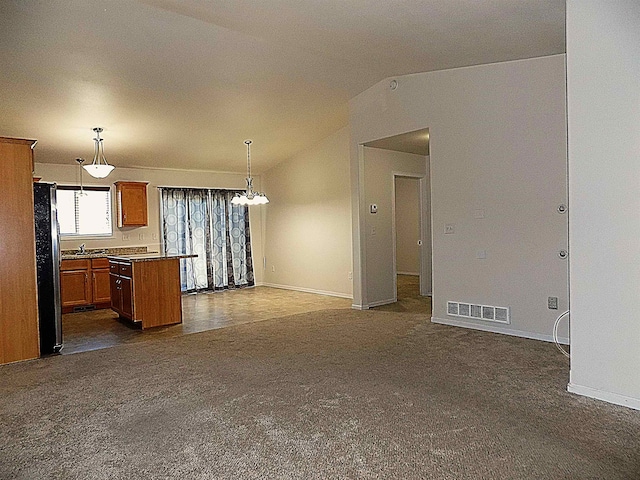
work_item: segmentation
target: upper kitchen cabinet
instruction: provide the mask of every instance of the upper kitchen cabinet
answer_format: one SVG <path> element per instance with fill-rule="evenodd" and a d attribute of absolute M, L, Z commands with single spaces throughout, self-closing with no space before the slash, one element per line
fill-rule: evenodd
<path fill-rule="evenodd" d="M 35 240 L 33 186 L 33 155 L 32 148 L 36 141 L 0 137 L 0 167 L 2 171 L 0 178 L 0 189 L 2 193 L 0 212 L 0 364 L 39 357 L 39 339 Z"/>
<path fill-rule="evenodd" d="M 120 182 L 115 182 L 117 203 L 118 221 L 118 227 L 140 227 L 148 225 L 147 192 L 147 182 Z"/>

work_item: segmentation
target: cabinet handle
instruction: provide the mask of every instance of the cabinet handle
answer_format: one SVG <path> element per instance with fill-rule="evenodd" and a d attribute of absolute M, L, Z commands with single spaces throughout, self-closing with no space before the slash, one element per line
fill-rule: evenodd
<path fill-rule="evenodd" d="M 85 284 L 88 283 L 88 273 L 85 272 L 84 276 L 85 278 Z"/>

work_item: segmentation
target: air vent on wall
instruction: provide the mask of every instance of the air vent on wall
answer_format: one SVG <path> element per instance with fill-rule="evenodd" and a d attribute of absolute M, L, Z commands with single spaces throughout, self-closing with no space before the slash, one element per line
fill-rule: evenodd
<path fill-rule="evenodd" d="M 501 323 L 510 324 L 509 308 L 496 306 L 482 305 L 461 302 L 447 301 L 447 314 L 450 316 L 454 316 L 474 319 Z"/>

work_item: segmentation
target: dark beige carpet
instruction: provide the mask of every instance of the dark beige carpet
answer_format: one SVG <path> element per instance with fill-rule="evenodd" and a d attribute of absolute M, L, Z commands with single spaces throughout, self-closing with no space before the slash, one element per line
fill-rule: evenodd
<path fill-rule="evenodd" d="M 568 362 L 551 344 L 427 323 L 425 316 L 387 312 L 336 310 L 293 316 L 151 342 L 51 358 L 0 367 L 0 479 L 318 479 L 337 478 L 548 479 L 640 479 L 640 413 L 566 393 Z"/>

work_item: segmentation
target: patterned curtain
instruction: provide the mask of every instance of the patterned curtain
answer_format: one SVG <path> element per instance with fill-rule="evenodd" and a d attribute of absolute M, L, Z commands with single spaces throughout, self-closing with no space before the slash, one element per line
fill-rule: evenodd
<path fill-rule="evenodd" d="M 226 190 L 173 188 L 160 188 L 161 198 L 161 211 L 163 223 L 163 251 L 167 254 L 198 254 L 195 258 L 181 259 L 181 291 L 201 291 L 253 286 L 254 282 L 249 225 L 249 214 L 247 206 L 230 204 L 235 192 Z"/>

